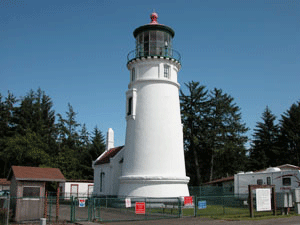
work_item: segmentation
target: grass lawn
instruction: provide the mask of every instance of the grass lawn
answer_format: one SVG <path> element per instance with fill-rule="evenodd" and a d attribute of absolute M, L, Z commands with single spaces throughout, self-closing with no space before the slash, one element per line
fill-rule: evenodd
<path fill-rule="evenodd" d="M 250 218 L 250 215 L 249 208 L 224 207 L 219 205 L 208 205 L 206 209 L 197 209 L 197 216 L 208 217 L 217 219 L 238 220 L 259 220 L 263 219 L 276 218 L 280 217 L 281 218 L 293 216 L 294 216 L 298 215 L 293 211 L 290 212 L 289 215 L 281 215 L 281 211 L 279 210 L 276 211 L 277 216 L 274 216 L 272 211 L 262 212 L 258 212 L 254 210 L 254 218 Z M 194 209 L 184 209 L 183 212 L 183 216 L 190 216 L 194 215 Z"/>

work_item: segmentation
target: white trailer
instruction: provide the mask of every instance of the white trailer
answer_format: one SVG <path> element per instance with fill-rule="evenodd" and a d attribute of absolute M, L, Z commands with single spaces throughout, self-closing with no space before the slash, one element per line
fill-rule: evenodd
<path fill-rule="evenodd" d="M 291 207 L 292 202 L 291 197 L 292 199 L 292 190 L 300 187 L 300 170 L 282 170 L 276 167 L 272 167 L 274 168 L 269 168 L 263 171 L 257 172 L 241 172 L 234 175 L 234 190 L 235 196 L 241 199 L 248 199 L 248 185 L 275 185 L 275 190 L 277 198 L 278 207 Z"/>

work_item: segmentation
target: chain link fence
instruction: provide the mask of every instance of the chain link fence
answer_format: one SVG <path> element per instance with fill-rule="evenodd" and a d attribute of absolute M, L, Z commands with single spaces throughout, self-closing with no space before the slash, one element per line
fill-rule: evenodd
<path fill-rule="evenodd" d="M 7 196 L 0 197 L 0 225 L 8 224 L 8 222 L 16 220 L 17 213 L 19 213 L 17 222 L 21 223 L 25 222 L 38 223 L 41 218 L 46 218 L 48 223 L 63 222 L 61 223 L 84 221 L 106 222 L 113 221 L 124 221 L 147 220 L 184 217 L 189 216 L 202 216 L 215 217 L 220 216 L 245 217 L 249 217 L 249 206 L 246 196 L 235 196 L 230 188 L 214 187 L 192 187 L 190 190 L 191 197 L 167 198 L 123 198 L 104 196 L 71 196 L 67 198 L 63 196 L 58 197 L 52 194 L 44 198 L 11 198 Z M 256 216 L 272 215 L 272 212 L 255 212 Z M 291 207 L 289 212 L 292 212 L 293 207 Z M 16 209 L 19 204 L 20 210 Z"/>

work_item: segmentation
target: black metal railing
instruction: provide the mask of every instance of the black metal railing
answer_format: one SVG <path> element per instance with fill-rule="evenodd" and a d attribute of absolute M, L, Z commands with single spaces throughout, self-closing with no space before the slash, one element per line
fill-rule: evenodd
<path fill-rule="evenodd" d="M 151 48 L 148 50 L 142 50 L 136 49 L 129 52 L 127 56 L 127 62 L 129 62 L 133 60 L 133 59 L 145 57 L 151 56 L 149 57 L 155 56 L 159 57 L 170 58 L 175 60 L 181 63 L 181 57 L 179 52 L 173 49 L 167 48 Z"/>

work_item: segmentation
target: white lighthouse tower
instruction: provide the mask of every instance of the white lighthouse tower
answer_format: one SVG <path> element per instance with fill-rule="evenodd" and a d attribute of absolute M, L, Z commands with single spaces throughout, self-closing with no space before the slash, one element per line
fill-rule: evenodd
<path fill-rule="evenodd" d="M 119 196 L 163 197 L 168 197 L 189 196 L 188 186 L 187 186 L 189 179 L 186 175 L 183 145 L 183 136 L 180 111 L 179 92 L 180 85 L 177 81 L 177 74 L 181 67 L 180 58 L 179 53 L 172 49 L 172 40 L 175 33 L 170 27 L 157 23 L 158 14 L 152 13 L 150 17 L 152 22 L 134 30 L 133 34 L 136 40 L 136 49 L 128 54 L 128 61 L 127 66 L 130 73 L 130 81 L 126 95 L 127 102 L 126 113 L 127 126 L 122 173 L 120 180 Z"/>

